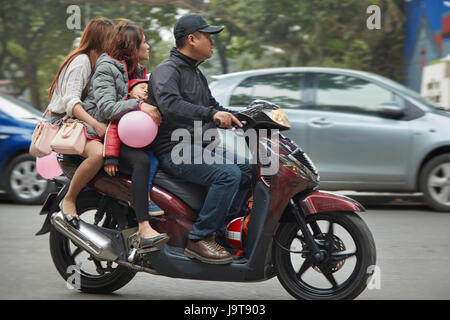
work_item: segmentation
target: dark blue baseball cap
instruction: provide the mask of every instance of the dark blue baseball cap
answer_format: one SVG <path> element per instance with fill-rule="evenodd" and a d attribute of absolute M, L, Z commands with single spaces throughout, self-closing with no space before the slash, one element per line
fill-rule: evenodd
<path fill-rule="evenodd" d="M 222 26 L 212 26 L 207 23 L 200 15 L 195 14 L 191 14 L 182 17 L 176 22 L 173 30 L 175 39 L 178 39 L 198 31 L 212 34 L 216 34 L 222 31 L 225 28 Z"/>

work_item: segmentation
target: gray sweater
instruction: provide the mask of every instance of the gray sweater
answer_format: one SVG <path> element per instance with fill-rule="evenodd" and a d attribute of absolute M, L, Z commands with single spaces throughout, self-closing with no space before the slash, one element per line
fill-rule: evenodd
<path fill-rule="evenodd" d="M 104 52 L 97 60 L 94 73 L 90 81 L 88 94 L 82 105 L 85 110 L 93 117 L 100 122 L 107 123 L 112 120 L 118 120 L 126 113 L 130 111 L 139 110 L 140 105 L 143 101 L 139 99 L 128 99 L 128 80 L 127 67 L 125 61 L 121 61 L 115 60 Z M 146 78 L 146 69 L 142 66 L 138 66 L 133 73 L 134 78 Z M 93 128 L 85 123 L 87 129 L 87 133 L 90 138 L 98 139 L 98 136 Z"/>

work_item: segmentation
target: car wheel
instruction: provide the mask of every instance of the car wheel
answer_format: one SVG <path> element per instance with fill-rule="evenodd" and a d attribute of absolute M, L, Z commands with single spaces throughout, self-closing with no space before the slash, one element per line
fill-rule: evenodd
<path fill-rule="evenodd" d="M 446 211 L 450 212 L 450 154 L 443 154 L 432 159 L 423 168 L 420 179 L 420 188 L 424 195 L 425 200 L 429 206 L 438 211 Z"/>
<path fill-rule="evenodd" d="M 9 164 L 6 175 L 6 190 L 8 194 L 14 202 L 25 204 L 39 204 L 43 203 L 47 196 L 52 191 L 54 187 L 52 182 L 41 177 L 37 171 L 35 158 L 28 154 L 21 154 L 13 159 L 11 163 Z"/>

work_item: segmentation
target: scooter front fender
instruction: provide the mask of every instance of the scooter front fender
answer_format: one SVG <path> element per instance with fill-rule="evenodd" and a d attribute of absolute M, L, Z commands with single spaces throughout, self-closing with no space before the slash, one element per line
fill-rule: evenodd
<path fill-rule="evenodd" d="M 299 204 L 304 214 L 307 215 L 319 213 L 324 212 L 347 211 L 358 212 L 364 212 L 365 208 L 361 204 L 354 200 L 348 197 L 342 195 L 329 192 L 321 191 L 313 191 L 300 200 Z"/>

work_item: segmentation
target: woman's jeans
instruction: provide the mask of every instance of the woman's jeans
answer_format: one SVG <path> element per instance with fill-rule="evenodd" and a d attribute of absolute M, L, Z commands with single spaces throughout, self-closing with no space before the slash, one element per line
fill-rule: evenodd
<path fill-rule="evenodd" d="M 160 165 L 163 170 L 173 176 L 194 183 L 208 187 L 208 192 L 203 206 L 193 227 L 193 229 L 189 234 L 188 238 L 192 240 L 198 240 L 203 239 L 209 236 L 213 233 L 222 229 L 227 222 L 237 213 L 243 201 L 248 198 L 251 187 L 251 168 L 248 162 L 244 161 L 240 158 L 242 164 L 237 164 L 237 155 L 230 153 L 225 154 L 225 150 L 215 150 L 214 154 L 217 163 L 208 164 L 202 159 L 201 163 L 198 163 L 198 157 L 194 163 L 194 155 L 204 151 L 205 149 L 197 145 L 190 145 L 191 151 L 190 160 L 176 165 L 171 158 L 171 153 L 166 153 L 159 157 Z M 231 155 L 231 164 L 226 164 L 226 156 L 229 160 Z"/>

